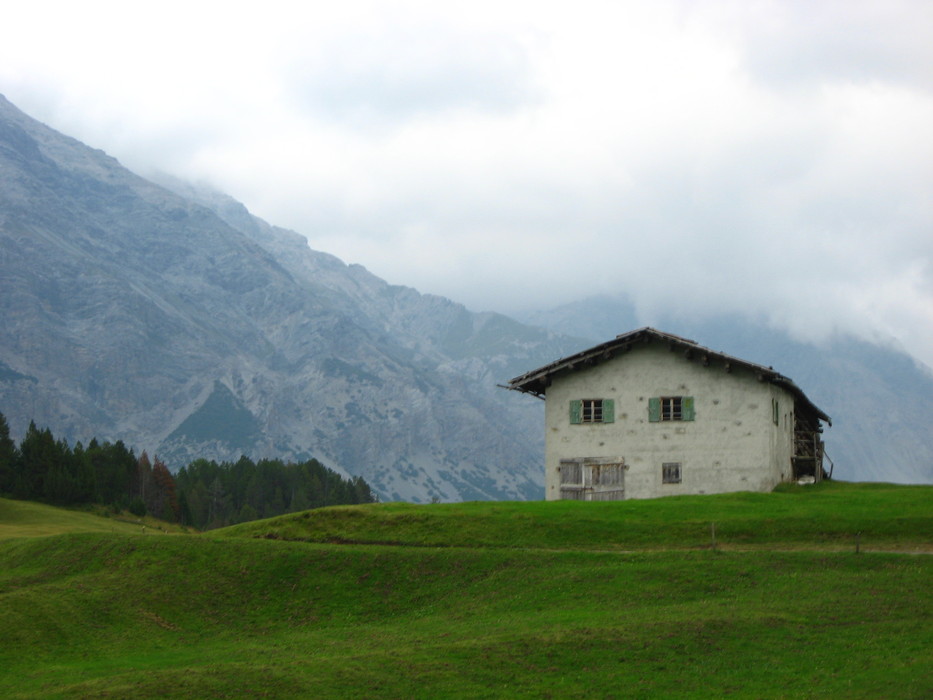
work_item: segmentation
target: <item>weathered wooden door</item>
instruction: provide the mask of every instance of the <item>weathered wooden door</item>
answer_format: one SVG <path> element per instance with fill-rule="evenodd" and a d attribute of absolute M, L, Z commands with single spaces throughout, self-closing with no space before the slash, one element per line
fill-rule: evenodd
<path fill-rule="evenodd" d="M 560 499 L 595 501 L 624 500 L 624 459 L 620 457 L 612 458 L 584 458 L 561 460 L 558 468 L 560 475 Z"/>

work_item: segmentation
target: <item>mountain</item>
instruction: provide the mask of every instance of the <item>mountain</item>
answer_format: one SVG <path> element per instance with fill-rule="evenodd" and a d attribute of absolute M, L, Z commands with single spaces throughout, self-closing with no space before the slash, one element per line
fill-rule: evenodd
<path fill-rule="evenodd" d="M 812 401 L 832 417 L 833 425 L 825 430 L 826 453 L 832 461 L 836 479 L 859 481 L 889 481 L 903 483 L 933 483 L 933 431 L 930 427 L 930 417 L 933 413 L 933 372 L 890 343 L 886 346 L 866 342 L 850 336 L 836 336 L 820 344 L 797 341 L 783 332 L 746 318 L 721 315 L 705 319 L 672 318 L 663 321 L 663 329 L 737 357 L 772 367 L 793 379 Z M 626 299 L 603 296 L 579 301 L 550 310 L 528 313 L 522 320 L 552 330 L 591 339 L 593 343 L 614 337 L 620 328 L 638 327 L 635 309 Z"/>
<path fill-rule="evenodd" d="M 165 178 L 157 184 L 132 174 L 112 158 L 36 122 L 0 98 L 0 404 L 17 440 L 32 419 L 66 440 L 119 439 L 178 468 L 196 457 L 316 459 L 345 474 L 362 476 L 384 500 L 539 499 L 543 493 L 543 403 L 496 387 L 514 376 L 639 326 L 631 307 L 614 300 L 589 300 L 517 321 L 495 313 L 475 313 L 450 300 L 387 283 L 360 267 L 310 249 L 304 236 L 265 223 L 226 195 Z M 758 363 L 767 364 L 792 377 L 835 422 L 827 432 L 828 451 L 840 478 L 933 482 L 931 431 L 922 421 L 931 414 L 931 375 L 898 351 L 842 338 L 821 349 L 740 319 L 721 319 L 705 324 L 673 323 L 662 328 Z"/>
<path fill-rule="evenodd" d="M 383 498 L 408 500 L 534 498 L 542 495 L 540 406 L 497 388 L 496 383 L 564 353 L 576 341 L 490 313 L 474 314 L 455 302 L 385 283 L 362 268 L 311 250 L 302 236 L 261 222 L 230 198 L 189 188 L 189 197 L 136 176 L 113 159 L 29 118 L 0 96 L 0 321 L 5 329 L 0 346 L 0 408 L 18 436 L 32 419 L 68 440 L 111 439 L 154 452 L 175 469 L 197 457 L 236 459 L 241 455 L 303 459 L 311 456 L 344 473 L 363 476 Z"/>

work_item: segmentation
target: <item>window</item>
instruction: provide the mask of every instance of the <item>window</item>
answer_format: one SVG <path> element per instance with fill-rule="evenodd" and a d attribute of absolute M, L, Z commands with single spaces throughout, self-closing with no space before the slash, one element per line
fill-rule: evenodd
<path fill-rule="evenodd" d="M 602 422 L 603 418 L 603 401 L 599 399 L 584 399 L 582 402 L 582 420 L 584 423 L 589 422 Z"/>
<path fill-rule="evenodd" d="M 690 421 L 695 420 L 694 401 L 693 397 L 685 396 L 676 396 L 672 397 L 654 397 L 649 399 L 649 422 Z"/>
<path fill-rule="evenodd" d="M 775 425 L 779 425 L 780 415 L 779 400 L 772 398 L 772 420 Z"/>
<path fill-rule="evenodd" d="M 662 483 L 667 484 L 681 483 L 681 463 L 662 463 Z"/>
<path fill-rule="evenodd" d="M 683 397 L 661 397 L 661 421 L 683 420 L 682 406 L 683 402 Z"/>
<path fill-rule="evenodd" d="M 570 401 L 570 422 L 573 424 L 590 423 L 610 423 L 614 422 L 614 401 L 611 399 L 581 399 Z"/>

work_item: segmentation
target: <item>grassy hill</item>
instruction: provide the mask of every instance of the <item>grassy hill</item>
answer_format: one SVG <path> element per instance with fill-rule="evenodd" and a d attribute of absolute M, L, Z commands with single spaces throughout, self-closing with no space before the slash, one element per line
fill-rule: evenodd
<path fill-rule="evenodd" d="M 0 696 L 5 697 L 709 697 L 929 697 L 933 691 L 933 559 L 922 553 L 932 548 L 933 488 L 834 484 L 806 490 L 607 504 L 551 503 L 487 503 L 413 506 L 398 504 L 325 509 L 193 536 L 165 538 L 103 531 L 20 538 L 0 529 Z M 717 522 L 717 549 L 711 549 L 709 522 Z M 852 533 L 861 531 L 862 553 L 855 554 Z"/>
<path fill-rule="evenodd" d="M 134 515 L 124 514 L 118 515 L 109 513 L 105 516 L 89 511 L 63 509 L 38 503 L 0 498 L 0 540 L 13 537 L 35 537 L 78 532 L 106 532 L 116 534 L 156 534 L 182 531 L 180 527 L 149 517 L 140 518 Z"/>
<path fill-rule="evenodd" d="M 783 485 L 774 493 L 737 493 L 712 496 L 687 496 L 623 502 L 474 502 L 425 506 L 401 503 L 323 509 L 246 523 L 217 531 L 219 535 L 326 543 L 387 544 L 426 546 L 501 547 L 595 550 L 693 549 L 711 546 L 715 531 L 716 547 L 854 549 L 857 539 L 864 547 L 889 550 L 925 550 L 933 546 L 933 487 L 827 482 L 810 486 Z"/>

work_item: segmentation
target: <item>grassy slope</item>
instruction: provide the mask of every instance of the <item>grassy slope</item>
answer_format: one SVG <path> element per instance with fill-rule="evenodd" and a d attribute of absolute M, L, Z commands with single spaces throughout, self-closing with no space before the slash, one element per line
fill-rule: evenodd
<path fill-rule="evenodd" d="M 430 546 L 568 548 L 582 550 L 686 549 L 711 546 L 713 525 L 719 547 L 854 549 L 857 534 L 862 547 L 890 550 L 929 550 L 933 544 L 933 487 L 826 482 L 808 487 L 788 486 L 772 494 L 740 493 L 711 496 L 689 496 L 625 502 L 587 503 L 573 501 L 506 503 L 479 502 L 423 506 L 401 503 L 325 509 L 247 523 L 216 532 L 221 535 L 329 543 L 387 543 Z"/>
<path fill-rule="evenodd" d="M 426 539 L 425 531 L 445 530 L 458 543 L 517 528 L 541 548 L 453 547 L 342 546 L 225 536 L 149 537 L 94 533 L 0 540 L 0 628 L 6 632 L 0 651 L 0 697 L 164 696 L 461 697 L 723 696 L 760 697 L 928 697 L 933 691 L 932 559 L 924 555 L 819 551 L 780 552 L 773 534 L 763 538 L 771 551 L 689 551 L 663 533 L 649 551 L 630 553 L 578 548 L 564 532 L 578 526 L 594 537 L 630 523 L 650 532 L 651 514 L 636 503 L 615 504 L 615 508 L 567 509 L 567 504 L 532 504 L 392 505 L 362 509 L 370 522 L 429 513 L 430 527 L 411 517 L 394 522 L 396 530 L 369 530 L 384 540 Z M 888 494 L 889 510 L 916 531 L 900 532 L 898 545 L 928 549 L 932 489 L 840 487 L 834 493 L 876 491 L 839 515 L 845 521 L 872 522 Z M 742 498 L 725 498 L 718 522 L 776 518 L 768 502 L 797 511 L 785 498 L 804 503 L 835 490 L 779 494 L 742 506 Z M 663 531 L 677 504 L 659 502 L 653 529 Z M 701 522 L 711 513 L 689 499 L 682 506 Z M 334 521 L 357 522 L 345 509 L 333 509 Z M 470 532 L 471 511 L 484 523 Z M 909 506 L 920 494 L 927 505 Z"/>
<path fill-rule="evenodd" d="M 130 515 L 104 517 L 90 512 L 64 509 L 32 502 L 12 500 L 0 498 L 0 539 L 15 537 L 34 537 L 79 532 L 105 532 L 119 534 L 156 534 L 166 531 L 180 531 L 178 527 L 150 518 L 140 518 Z"/>

